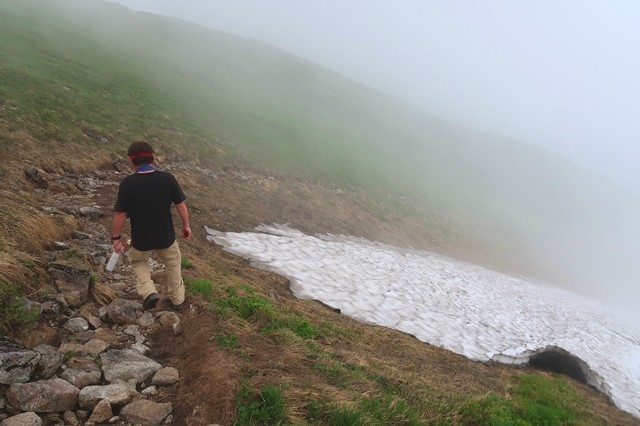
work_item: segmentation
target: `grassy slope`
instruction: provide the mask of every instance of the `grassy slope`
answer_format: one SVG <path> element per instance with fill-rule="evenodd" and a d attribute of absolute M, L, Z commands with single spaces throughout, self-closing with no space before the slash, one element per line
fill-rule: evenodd
<path fill-rule="evenodd" d="M 544 161 L 554 157 L 528 146 L 524 151 L 496 138 L 478 141 L 479 136 L 451 126 L 305 62 L 270 48 L 170 20 L 127 12 L 121 7 L 90 2 L 0 1 L 0 156 L 0 176 L 8 158 L 41 166 L 53 152 L 89 169 L 111 153 L 120 155 L 129 141 L 142 135 L 164 145 L 165 151 L 221 166 L 250 165 L 305 177 L 398 189 L 417 179 L 425 183 L 419 190 L 437 204 L 467 207 L 487 198 L 498 183 L 477 160 L 503 171 L 506 164 L 515 168 L 526 158 Z M 602 422 L 615 414 L 595 415 L 606 403 L 576 384 L 558 385 L 555 379 L 533 379 L 500 367 L 490 368 L 424 345 L 405 335 L 356 323 L 311 303 L 288 300 L 279 307 L 262 297 L 278 279 L 249 269 L 236 259 L 195 243 L 184 245 L 197 267 L 188 272 L 190 291 L 208 299 L 215 318 L 215 334 L 203 335 L 203 348 L 230 362 L 228 371 L 240 373 L 232 389 L 239 388 L 237 416 L 276 416 L 276 405 L 256 406 L 257 389 L 274 400 L 284 394 L 288 421 L 322 424 L 402 424 L 468 422 L 534 422 L 541 419 L 568 419 L 577 423 Z M 1 193 L 22 223 L 8 223 L 1 235 L 16 233 L 16 229 L 32 229 L 35 241 L 43 228 L 53 233 L 38 240 L 43 245 L 78 224 L 51 224 L 41 215 L 31 219 L 19 208 L 37 202 L 8 192 Z M 40 248 L 24 246 L 16 256 L 26 266 Z M 190 338 L 206 328 L 201 317 L 194 318 Z M 512 189 L 505 186 L 498 201 L 507 205 Z M 109 137 L 108 144 L 85 135 L 94 132 Z M 216 283 L 196 285 L 198 277 L 215 277 Z M 480 146 L 492 146 L 498 154 L 488 155 Z M 531 394 L 531 380 L 544 382 Z M 180 408 L 187 415 L 193 411 L 187 403 Z M 414 155 L 405 155 L 400 147 L 413 150 Z M 12 248 L 0 245 L 0 256 Z M 79 5 L 94 4 L 89 13 Z M 185 344 L 186 358 L 194 349 Z M 78 7 L 73 13 L 62 5 Z M 364 197 L 363 205 L 376 206 Z M 277 383 L 275 390 L 262 384 Z M 515 211 L 527 211 L 516 203 Z M 1 297 L 11 294 L 0 288 Z M 622 415 L 620 422 L 633 422 Z"/>
<path fill-rule="evenodd" d="M 629 226 L 640 209 L 638 202 L 613 185 L 556 155 L 524 143 L 477 133 L 443 122 L 417 109 L 277 49 L 175 20 L 129 11 L 119 5 L 90 1 L 66 0 L 2 1 L 0 19 L 3 34 L 0 43 L 3 59 L 0 69 L 0 101 L 8 104 L 0 114 L 0 122 L 10 129 L 25 130 L 56 149 L 60 143 L 68 140 L 84 143 L 103 152 L 142 136 L 184 156 L 224 166 L 242 164 L 319 181 L 408 195 L 435 209 L 452 214 L 471 224 L 496 246 L 530 259 L 544 278 L 564 279 L 573 274 L 575 282 L 599 285 L 607 280 L 624 283 L 640 270 L 629 272 L 630 259 L 626 255 L 638 247 L 620 247 L 619 240 L 640 241 L 640 228 Z M 82 135 L 91 131 L 106 135 L 116 142 L 106 147 Z M 600 263 L 607 267 L 583 267 Z"/>

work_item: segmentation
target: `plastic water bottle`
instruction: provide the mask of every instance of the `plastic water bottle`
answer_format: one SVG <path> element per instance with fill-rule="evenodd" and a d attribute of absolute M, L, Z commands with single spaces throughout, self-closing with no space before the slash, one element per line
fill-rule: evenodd
<path fill-rule="evenodd" d="M 113 271 L 120 256 L 120 253 L 118 253 L 114 251 L 111 256 L 107 264 L 105 269 L 110 272 Z"/>

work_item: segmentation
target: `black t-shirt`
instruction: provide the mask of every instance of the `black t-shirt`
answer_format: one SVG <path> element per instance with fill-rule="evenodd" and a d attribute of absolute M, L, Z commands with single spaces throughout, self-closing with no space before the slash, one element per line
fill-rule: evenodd
<path fill-rule="evenodd" d="M 167 172 L 155 171 L 150 173 L 135 173 L 124 178 L 120 185 L 114 210 L 118 212 L 126 212 L 131 221 L 132 245 L 135 249 L 143 251 L 166 248 L 172 245 L 176 239 L 170 208 L 172 203 L 177 204 L 182 203 L 186 198 L 174 176 Z"/>

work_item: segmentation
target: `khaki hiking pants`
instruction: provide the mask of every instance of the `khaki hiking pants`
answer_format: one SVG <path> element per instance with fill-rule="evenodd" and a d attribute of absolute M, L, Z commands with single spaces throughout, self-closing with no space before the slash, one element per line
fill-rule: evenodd
<path fill-rule="evenodd" d="M 185 298 L 185 289 L 183 280 L 181 274 L 181 253 L 176 240 L 171 246 L 165 249 L 158 249 L 147 251 L 141 251 L 131 247 L 129 254 L 129 259 L 137 278 L 136 290 L 143 300 L 152 293 L 158 293 L 155 285 L 150 276 L 150 266 L 148 261 L 152 251 L 157 255 L 165 266 L 166 270 L 167 291 L 169 299 L 175 306 L 183 302 Z"/>

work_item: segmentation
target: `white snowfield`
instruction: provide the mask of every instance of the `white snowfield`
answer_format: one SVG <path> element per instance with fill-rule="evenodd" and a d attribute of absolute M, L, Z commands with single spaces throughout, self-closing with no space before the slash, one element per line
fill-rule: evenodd
<path fill-rule="evenodd" d="M 619 408 L 640 418 L 640 332 L 634 323 L 585 298 L 558 288 L 495 272 L 433 253 L 398 248 L 358 238 L 330 235 L 309 236 L 283 225 L 258 226 L 255 233 L 224 233 L 205 227 L 209 239 L 221 245 L 228 251 L 249 259 L 255 266 L 276 272 L 290 279 L 292 292 L 297 298 L 318 300 L 358 320 L 388 327 L 412 334 L 422 341 L 450 350 L 474 360 L 518 364 L 527 363 L 532 355 L 551 348 L 565 351 L 582 360 L 588 382 L 608 395 Z"/>

